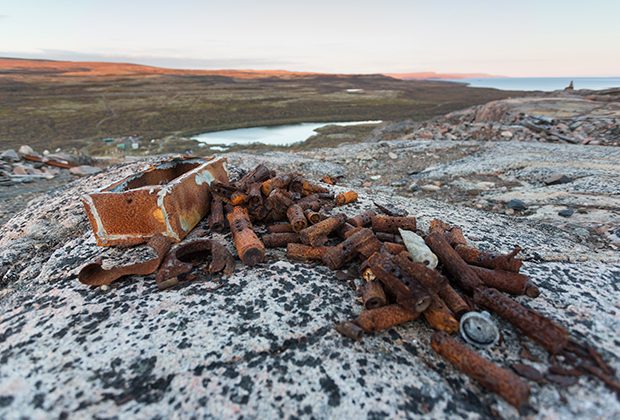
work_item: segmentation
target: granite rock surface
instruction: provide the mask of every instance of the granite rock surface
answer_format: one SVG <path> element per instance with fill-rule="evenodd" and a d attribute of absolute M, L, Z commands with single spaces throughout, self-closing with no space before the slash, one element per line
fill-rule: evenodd
<path fill-rule="evenodd" d="M 84 286 L 76 278 L 81 267 L 101 257 L 112 260 L 120 254 L 140 251 L 98 248 L 78 197 L 149 166 L 152 160 L 122 165 L 59 188 L 38 198 L 0 229 L 0 419 L 87 418 L 113 419 L 250 418 L 322 419 L 327 418 L 547 419 L 620 418 L 620 401 L 601 381 L 583 376 L 567 388 L 550 381 L 530 383 L 532 395 L 521 413 L 441 359 L 430 347 L 431 327 L 422 319 L 366 336 L 358 343 L 343 337 L 332 328 L 337 322 L 354 318 L 361 310 L 355 291 L 326 268 L 287 261 L 281 251 L 270 250 L 265 261 L 250 269 L 238 261 L 235 273 L 227 279 L 196 267 L 192 280 L 170 291 L 158 291 L 153 275 L 128 277 L 105 287 Z M 516 297 L 518 301 L 568 328 L 574 339 L 591 344 L 613 368 L 620 369 L 620 307 L 616 301 L 620 287 L 620 256 L 612 249 L 602 249 L 557 226 L 524 217 L 513 217 L 455 205 L 412 194 L 405 196 L 386 186 L 386 190 L 355 188 L 361 195 L 357 202 L 338 209 L 352 216 L 373 207 L 372 201 L 391 202 L 416 216 L 423 231 L 435 217 L 461 227 L 471 244 L 485 250 L 508 252 L 516 245 L 522 246 L 523 269 L 542 290 L 540 298 Z M 504 367 L 521 361 L 545 372 L 550 365 L 547 351 L 519 335 L 515 328 L 493 315 L 503 337 L 501 344 L 478 353 Z M 275 154 L 260 156 L 233 154 L 228 157 L 233 174 L 262 162 L 279 171 L 306 168 L 310 177 L 326 171 L 347 173 L 346 152 L 342 162 L 308 155 Z M 204 219 L 185 241 L 202 235 L 224 243 L 235 255 L 230 235 L 210 233 Z M 382 149 L 398 150 L 410 147 L 428 151 L 429 144 L 396 142 L 351 151 L 351 155 Z M 525 345 L 538 362 L 521 357 Z M 336 192 L 348 190 L 351 185 L 329 187 Z M 480 146 L 490 154 L 502 151 Z M 432 178 L 435 173 L 431 169 L 422 176 Z M 591 187 L 565 183 L 575 189 Z"/>

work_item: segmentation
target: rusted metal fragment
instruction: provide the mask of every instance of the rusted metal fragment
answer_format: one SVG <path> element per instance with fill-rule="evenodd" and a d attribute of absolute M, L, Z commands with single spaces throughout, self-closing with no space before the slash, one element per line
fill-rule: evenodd
<path fill-rule="evenodd" d="M 399 233 L 399 228 L 405 230 L 412 231 L 416 231 L 416 219 L 413 217 L 399 217 L 379 216 L 375 216 L 372 220 L 372 229 L 375 233 L 380 232 L 395 234 Z"/>
<path fill-rule="evenodd" d="M 392 257 L 395 262 L 412 276 L 426 288 L 431 293 L 437 293 L 444 289 L 448 285 L 448 281 L 446 277 L 442 275 L 436 270 L 428 268 L 425 264 L 411 261 L 407 252 L 402 252 Z"/>
<path fill-rule="evenodd" d="M 346 215 L 342 214 L 337 214 L 305 229 L 300 232 L 302 242 L 307 245 L 314 246 L 312 247 L 320 246 L 327 242 L 328 238 L 327 237 L 330 233 L 339 228 L 346 222 Z"/>
<path fill-rule="evenodd" d="M 154 253 L 153 258 L 143 262 L 127 266 L 111 268 L 107 270 L 102 268 L 103 260 L 101 258 L 97 261 L 82 268 L 78 276 L 80 282 L 87 285 L 96 286 L 108 284 L 123 276 L 135 274 L 144 275 L 150 274 L 156 271 L 165 255 L 167 254 L 170 248 L 170 238 L 160 234 L 156 234 L 149 241 L 146 246 L 153 249 Z"/>
<path fill-rule="evenodd" d="M 327 201 L 318 198 L 313 201 L 304 201 L 300 200 L 296 202 L 304 211 L 308 211 L 317 212 L 322 208 L 323 208 Z"/>
<path fill-rule="evenodd" d="M 215 241 L 207 239 L 200 239 L 181 245 L 168 254 L 157 273 L 156 280 L 159 289 L 163 290 L 178 284 L 178 280 L 177 276 L 189 272 L 195 266 L 190 262 L 197 258 L 207 258 L 210 253 L 212 256 L 212 261 L 209 267 L 209 273 L 212 274 L 222 271 L 224 275 L 229 276 L 234 272 L 235 266 L 235 262 L 231 253 L 222 245 Z"/>
<path fill-rule="evenodd" d="M 459 323 L 452 312 L 437 294 L 431 294 L 431 303 L 427 309 L 422 313 L 431 326 L 435 329 L 440 331 L 444 331 L 449 334 L 452 334 L 457 332 L 459 328 Z"/>
<path fill-rule="evenodd" d="M 369 229 L 364 228 L 339 244 L 333 247 L 324 255 L 322 259 L 329 268 L 333 270 L 340 268 L 354 257 L 357 252 L 367 258 L 376 252 L 380 251 L 382 244 L 377 240 Z"/>
<path fill-rule="evenodd" d="M 568 369 L 555 365 L 551 365 L 550 367 L 549 365 L 548 371 L 554 374 L 559 375 L 570 376 L 574 376 L 578 377 L 584 375 L 584 373 L 578 369 L 574 368 Z"/>
<path fill-rule="evenodd" d="M 518 409 L 528 400 L 530 392 L 530 388 L 528 384 L 522 380 L 516 375 L 508 370 L 500 367 L 489 361 L 467 347 L 457 341 L 446 333 L 442 331 L 434 334 L 431 339 L 431 344 L 434 350 L 460 370 L 489 390 L 493 392 Z"/>
<path fill-rule="evenodd" d="M 286 232 L 284 233 L 276 233 L 268 234 L 261 237 L 262 241 L 266 248 L 273 248 L 286 247 L 290 243 L 297 243 L 301 242 L 299 234 L 294 232 Z"/>
<path fill-rule="evenodd" d="M 473 293 L 475 289 L 484 288 L 484 284 L 467 264 L 448 243 L 443 235 L 437 232 L 433 232 L 425 238 L 425 242 L 441 262 L 445 270 L 451 278 L 458 282 L 461 287 L 468 293 Z"/>
<path fill-rule="evenodd" d="M 320 221 L 325 219 L 327 217 L 315 211 L 310 208 L 309 208 L 305 210 L 304 209 L 304 214 L 309 223 L 313 225 L 320 222 Z"/>
<path fill-rule="evenodd" d="M 338 236 L 342 239 L 344 240 L 348 238 L 350 236 L 360 231 L 361 229 L 362 228 L 357 228 L 347 222 L 345 222 L 337 231 Z"/>
<path fill-rule="evenodd" d="M 430 304 L 430 294 L 422 285 L 392 260 L 389 254 L 377 252 L 370 257 L 368 261 L 370 267 L 375 275 L 384 285 L 388 289 L 396 296 L 396 301 L 405 308 L 420 312 L 426 310 Z"/>
<path fill-rule="evenodd" d="M 231 213 L 227 215 L 234 242 L 238 255 L 245 264 L 252 267 L 262 260 L 265 254 L 265 249 L 264 245 L 256 235 L 253 230 L 247 209 L 236 206 Z"/>
<path fill-rule="evenodd" d="M 41 158 L 36 156 L 28 155 L 22 155 L 23 159 L 31 161 L 44 163 L 51 166 L 59 167 L 67 169 L 69 169 L 77 166 L 78 165 L 73 165 L 66 162 L 57 161 L 52 159 L 46 158 Z"/>
<path fill-rule="evenodd" d="M 449 224 L 439 219 L 434 219 L 430 221 L 429 233 L 437 232 L 438 233 L 444 234 L 449 231 L 450 231 L 451 227 Z"/>
<path fill-rule="evenodd" d="M 211 191 L 213 196 L 221 199 L 225 205 L 231 205 L 231 197 L 233 193 L 237 191 L 237 189 L 226 182 L 226 183 L 218 181 L 217 179 L 211 182 Z"/>
<path fill-rule="evenodd" d="M 520 363 L 516 363 L 510 366 L 516 373 L 525 378 L 537 382 L 542 382 L 544 378 L 543 377 L 542 373 L 532 366 L 526 364 Z"/>
<path fill-rule="evenodd" d="M 258 166 L 244 176 L 239 180 L 233 184 L 237 189 L 245 192 L 249 190 L 250 185 L 257 183 L 261 184 L 272 177 L 271 171 L 263 164 L 259 164 Z"/>
<path fill-rule="evenodd" d="M 362 292 L 363 304 L 366 310 L 370 310 L 385 306 L 387 303 L 387 301 L 383 287 L 381 282 L 377 280 L 371 280 L 362 286 Z"/>
<path fill-rule="evenodd" d="M 464 314 L 469 312 L 472 310 L 462 297 L 447 283 L 438 293 L 438 294 L 450 309 L 455 315 L 457 319 L 460 319 Z"/>
<path fill-rule="evenodd" d="M 300 261 L 321 260 L 323 255 L 331 248 L 327 246 L 321 246 L 313 247 L 297 243 L 289 243 L 287 246 L 287 250 L 286 257 L 290 260 L 296 261 Z"/>
<path fill-rule="evenodd" d="M 383 242 L 382 245 L 381 250 L 388 253 L 393 255 L 397 255 L 403 252 L 407 252 L 407 248 L 403 245 L 390 242 Z"/>
<path fill-rule="evenodd" d="M 230 201 L 233 206 L 244 205 L 249 201 L 249 196 L 246 194 L 240 191 L 236 191 L 232 193 L 230 197 Z"/>
<path fill-rule="evenodd" d="M 360 326 L 364 332 L 369 333 L 375 332 L 418 319 L 421 313 L 405 308 L 398 304 L 393 304 L 371 310 L 363 310 L 354 322 L 356 324 Z"/>
<path fill-rule="evenodd" d="M 357 325 L 351 322 L 346 321 L 341 323 L 334 327 L 338 332 L 347 337 L 356 341 L 361 341 L 363 334 L 363 330 Z"/>
<path fill-rule="evenodd" d="M 517 295 L 522 295 L 526 293 L 528 276 L 510 271 L 498 270 L 492 270 L 481 267 L 470 265 L 470 267 L 483 282 L 488 287 L 494 288 L 500 291 Z"/>
<path fill-rule="evenodd" d="M 211 231 L 221 233 L 225 226 L 225 220 L 223 210 L 223 203 L 220 198 L 214 197 L 211 203 L 211 207 L 210 212 L 208 218 L 208 223 Z"/>
<path fill-rule="evenodd" d="M 452 227 L 448 233 L 447 232 L 447 237 L 450 244 L 454 247 L 461 245 L 463 246 L 467 246 L 467 242 L 460 227 Z"/>
<path fill-rule="evenodd" d="M 407 217 L 409 213 L 405 210 L 397 207 L 391 204 L 386 204 L 378 203 L 373 201 L 373 203 L 380 211 L 388 216 L 393 217 Z"/>
<path fill-rule="evenodd" d="M 494 312 L 518 328 L 528 337 L 542 346 L 552 354 L 556 354 L 562 351 L 568 342 L 568 330 L 554 323 L 540 314 L 530 309 L 524 307 L 495 289 L 491 288 L 483 291 L 477 291 L 474 295 L 474 302 Z"/>
<path fill-rule="evenodd" d="M 558 375 L 551 373 L 547 372 L 545 375 L 546 379 L 559 385 L 564 388 L 576 384 L 579 380 L 575 377 L 570 376 Z"/>
<path fill-rule="evenodd" d="M 505 255 L 485 252 L 479 250 L 473 247 L 462 245 L 457 245 L 455 249 L 459 256 L 469 264 L 490 269 L 498 269 L 508 271 L 516 272 L 518 273 L 522 265 L 523 261 L 514 257 L 520 252 L 521 248 L 517 247 L 511 252 Z"/>
<path fill-rule="evenodd" d="M 338 194 L 335 198 L 335 203 L 337 206 L 341 206 L 355 201 L 358 197 L 358 194 L 354 191 L 350 191 L 340 194 Z"/>
<path fill-rule="evenodd" d="M 287 189 L 290 182 L 295 174 L 282 174 L 267 180 L 262 183 L 261 188 L 262 193 L 266 196 L 269 196 L 271 192 L 275 189 Z"/>
<path fill-rule="evenodd" d="M 352 225 L 356 227 L 367 227 L 371 226 L 372 222 L 372 218 L 376 216 L 376 213 L 371 210 L 368 210 L 358 215 L 348 219 L 347 222 Z"/>
<path fill-rule="evenodd" d="M 267 227 L 268 232 L 271 233 L 281 233 L 294 232 L 292 225 L 289 223 L 281 223 L 279 224 L 271 225 Z"/>
<path fill-rule="evenodd" d="M 591 365 L 587 363 L 582 363 L 579 367 L 589 373 L 600 378 L 609 388 L 616 392 L 619 399 L 620 397 L 620 382 L 619 382 L 606 373 L 601 369 L 595 366 Z"/>
<path fill-rule="evenodd" d="M 376 277 L 372 271 L 369 267 L 362 269 L 362 277 L 366 282 L 370 282 L 376 279 Z"/>
<path fill-rule="evenodd" d="M 177 242 L 184 238 L 189 232 L 209 211 L 212 197 L 210 185 L 215 180 L 228 184 L 226 159 L 210 161 L 199 157 L 191 159 L 174 159 L 160 163 L 145 171 L 136 174 L 95 192 L 81 197 L 98 245 L 102 246 L 119 245 L 133 245 L 145 242 L 157 234 L 168 236 L 172 242 Z"/>
<path fill-rule="evenodd" d="M 404 244 L 404 242 L 400 234 L 394 234 L 382 232 L 375 232 L 375 236 L 381 241 L 384 242 L 390 242 L 400 244 Z"/>
<path fill-rule="evenodd" d="M 327 174 L 322 176 L 321 181 L 329 185 L 335 185 L 339 182 L 341 181 L 344 176 L 344 175 L 335 176 L 331 176 Z"/>
<path fill-rule="evenodd" d="M 299 232 L 307 227 L 308 227 L 308 222 L 305 216 L 303 211 L 299 205 L 293 203 L 287 210 L 287 216 L 295 232 Z"/>

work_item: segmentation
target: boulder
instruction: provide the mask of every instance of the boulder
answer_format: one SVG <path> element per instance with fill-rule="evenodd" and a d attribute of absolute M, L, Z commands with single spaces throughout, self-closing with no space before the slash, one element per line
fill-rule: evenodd
<path fill-rule="evenodd" d="M 450 365 L 433 351 L 429 343 L 433 331 L 422 319 L 365 336 L 361 342 L 350 341 L 332 329 L 336 323 L 356 317 L 362 311 L 355 292 L 328 268 L 287 261 L 280 250 L 269 251 L 269 258 L 251 269 L 238 261 L 236 271 L 228 279 L 199 271 L 195 280 L 165 292 L 159 291 L 152 275 L 126 277 L 105 288 L 85 286 L 76 279 L 82 266 L 101 258 L 106 265 L 141 249 L 98 248 L 79 197 L 149 167 L 154 159 L 122 165 L 46 193 L 0 228 L 0 326 L 0 417 L 5 418 L 154 418 L 394 418 L 417 417 L 441 419 L 466 418 L 544 419 L 619 418 L 620 401 L 601 381 L 582 377 L 566 388 L 552 382 L 530 382 L 532 395 L 521 413 Z M 518 219 L 425 199 L 361 192 L 357 202 L 336 209 L 352 216 L 373 208 L 372 201 L 389 202 L 417 216 L 419 228 L 428 232 L 430 220 L 439 218 L 462 228 L 471 245 L 504 254 L 520 244 L 525 261 L 522 269 L 541 290 L 540 298 L 516 297 L 517 301 L 568 328 L 576 340 L 589 343 L 616 369 L 620 369 L 619 321 L 616 304 L 620 259 L 614 251 L 596 250 L 564 230 L 524 218 Z M 504 340 L 487 350 L 475 350 L 503 368 L 525 360 L 519 332 L 493 314 Z M 210 233 L 204 219 L 185 241 L 202 236 L 219 241 L 235 253 L 229 234 Z M 543 372 L 549 367 L 547 351 L 529 341 L 528 350 L 539 362 L 528 362 Z M 348 186 L 331 186 L 333 193 L 348 191 Z"/>

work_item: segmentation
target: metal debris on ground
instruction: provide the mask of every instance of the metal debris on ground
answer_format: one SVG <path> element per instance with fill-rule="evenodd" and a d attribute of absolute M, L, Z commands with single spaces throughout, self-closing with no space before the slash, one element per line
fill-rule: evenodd
<path fill-rule="evenodd" d="M 342 213 L 328 216 L 328 209 L 357 200 L 357 193 L 351 191 L 335 196 L 325 188 L 307 181 L 300 173 L 277 174 L 261 164 L 237 181 L 229 184 L 224 161 L 219 160 L 206 165 L 187 167 L 188 171 L 176 169 L 176 176 L 166 180 L 168 185 L 179 183 L 176 179 L 204 179 L 206 193 L 191 199 L 188 205 L 196 205 L 196 219 L 183 235 L 168 231 L 170 238 L 152 233 L 152 226 L 147 229 L 145 235 L 155 235 L 148 245 L 154 248 L 159 258 L 148 262 L 148 273 L 154 272 L 168 250 L 171 239 L 180 241 L 210 208 L 209 227 L 214 232 L 223 232 L 229 226 L 239 258 L 248 266 L 254 266 L 264 260 L 266 248 L 286 248 L 286 258 L 313 264 L 323 263 L 335 272 L 335 277 L 349 285 L 352 277 L 361 278 L 364 284 L 358 291 L 363 309 L 355 319 L 343 322 L 334 327 L 340 333 L 359 342 L 364 333 L 373 333 L 424 317 L 435 331 L 431 343 L 433 349 L 460 370 L 518 409 L 528 402 L 530 386 L 512 372 L 485 359 L 450 336 L 460 331 L 467 343 L 485 348 L 495 345 L 501 337 L 489 315 L 481 316 L 473 306 L 491 311 L 515 326 L 520 332 L 550 352 L 555 363 L 555 355 L 562 355 L 565 367 L 554 364 L 545 377 L 550 381 L 567 385 L 579 374 L 595 376 L 620 395 L 620 385 L 615 378 L 615 372 L 596 351 L 571 339 L 566 329 L 540 314 L 519 304 L 504 293 L 537 297 L 540 293 L 529 277 L 519 273 L 523 261 L 515 257 L 521 249 L 517 247 L 507 255 L 484 252 L 468 245 L 461 229 L 437 219 L 431 221 L 429 233 L 417 230 L 416 218 L 390 204 L 374 204 L 387 216 L 380 216 L 369 210 L 351 218 Z M 234 258 L 223 245 L 211 240 L 204 239 L 178 246 L 166 259 L 156 277 L 156 282 L 161 290 L 178 284 L 177 276 L 192 269 L 191 259 L 213 254 L 208 273 L 223 271 L 227 277 L 234 271 Z M 107 188 L 109 192 L 133 191 L 129 198 L 138 197 L 139 191 L 150 191 L 165 175 L 154 168 Z M 85 267 L 80 274 L 80 282 L 93 285 L 106 284 L 123 275 L 134 273 L 146 274 L 146 268 L 128 267 L 112 272 L 103 270 L 100 261 Z M 127 232 L 120 230 L 106 237 L 100 234 L 100 222 L 88 213 L 100 245 L 134 242 L 133 226 Z M 540 372 L 525 365 L 513 364 L 512 368 L 520 375 L 533 381 L 543 381 Z M 128 218 L 123 212 L 147 218 L 153 208 L 129 207 L 123 203 L 121 217 Z M 256 223 L 266 224 L 268 233 L 261 240 L 254 231 Z M 169 167 L 177 167 L 187 162 L 176 162 Z"/>

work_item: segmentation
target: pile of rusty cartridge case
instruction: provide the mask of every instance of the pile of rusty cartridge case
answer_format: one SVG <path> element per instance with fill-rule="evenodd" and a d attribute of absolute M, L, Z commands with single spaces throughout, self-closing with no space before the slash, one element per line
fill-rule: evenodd
<path fill-rule="evenodd" d="M 514 373 L 487 360 L 451 336 L 459 331 L 459 321 L 465 314 L 476 310 L 474 305 L 492 312 L 513 325 L 523 334 L 555 356 L 560 355 L 573 366 L 569 369 L 556 366 L 555 371 L 595 375 L 620 394 L 620 385 L 614 378 L 615 373 L 593 349 L 570 340 L 566 329 L 540 314 L 521 305 L 506 294 L 538 297 L 540 292 L 528 277 L 519 272 L 523 261 L 515 257 L 521 251 L 518 247 L 506 255 L 483 252 L 468 245 L 461 229 L 439 220 L 431 220 L 429 232 L 420 232 L 414 217 L 392 205 L 374 203 L 382 216 L 371 209 L 349 218 L 338 208 L 358 199 L 357 193 L 351 191 L 335 196 L 326 188 L 308 181 L 300 173 L 277 174 L 262 164 L 230 184 L 226 176 L 211 176 L 208 190 L 202 194 L 211 201 L 198 206 L 211 209 L 207 221 L 211 231 L 220 233 L 229 228 L 239 257 L 247 266 L 255 266 L 265 258 L 266 248 L 286 248 L 286 257 L 291 260 L 325 265 L 332 270 L 348 269 L 364 283 L 358 290 L 363 308 L 357 317 L 336 326 L 337 331 L 354 340 L 360 341 L 364 333 L 372 333 L 422 318 L 436 331 L 431 340 L 432 348 L 457 368 L 518 409 L 527 402 L 530 391 L 529 385 Z M 106 284 L 122 275 L 133 273 L 147 274 L 154 271 L 163 259 L 155 281 L 161 290 L 173 287 L 179 283 L 177 276 L 192 270 L 190 260 L 198 255 L 213 255 L 209 273 L 222 271 L 229 276 L 234 270 L 234 258 L 223 245 L 211 240 L 199 240 L 177 247 L 164 259 L 174 239 L 158 235 L 147 244 L 154 250 L 152 259 L 143 264 L 112 271 L 102 270 L 100 261 L 87 267 L 80 274 L 80 281 L 92 285 Z M 265 224 L 268 233 L 259 238 L 255 232 L 254 224 Z"/>

